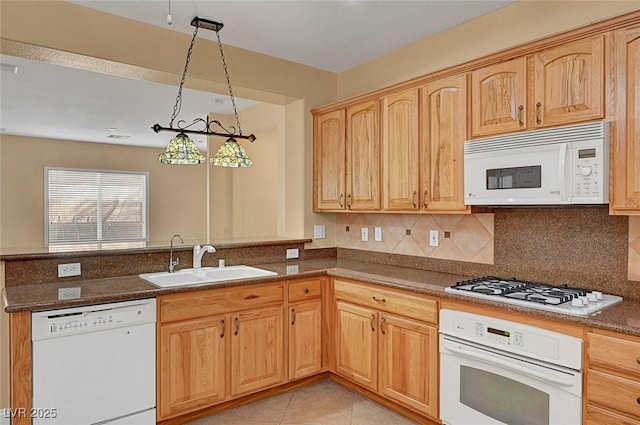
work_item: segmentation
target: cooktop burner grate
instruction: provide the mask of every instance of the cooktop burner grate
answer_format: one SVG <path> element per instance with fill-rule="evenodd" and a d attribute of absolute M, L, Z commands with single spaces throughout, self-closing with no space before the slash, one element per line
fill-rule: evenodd
<path fill-rule="evenodd" d="M 454 293 L 498 301 L 571 314 L 580 315 L 590 314 L 615 303 L 622 301 L 621 297 L 603 294 L 599 292 L 565 285 L 556 285 L 513 279 L 507 279 L 491 276 L 488 276 L 459 282 L 444 291 Z"/>

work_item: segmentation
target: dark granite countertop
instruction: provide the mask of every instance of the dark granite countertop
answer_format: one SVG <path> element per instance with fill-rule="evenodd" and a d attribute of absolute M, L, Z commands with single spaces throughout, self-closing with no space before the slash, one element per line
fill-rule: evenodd
<path fill-rule="evenodd" d="M 331 258 L 291 262 L 255 265 L 256 267 L 277 272 L 278 276 L 169 288 L 159 288 L 136 276 L 75 281 L 67 283 L 54 283 L 19 286 L 4 288 L 3 292 L 5 311 L 9 313 L 24 311 L 38 311 L 76 306 L 155 297 L 164 294 L 195 291 L 205 289 L 253 284 L 281 280 L 327 275 L 357 280 L 439 297 L 491 306 L 520 313 L 578 325 L 614 331 L 632 335 L 640 336 L 640 303 L 632 301 L 624 301 L 589 317 L 572 316 L 445 293 L 444 289 L 461 280 L 467 280 L 468 276 L 459 275 L 401 267 Z M 58 300 L 58 289 L 67 287 L 81 287 L 81 298 L 66 300 Z"/>

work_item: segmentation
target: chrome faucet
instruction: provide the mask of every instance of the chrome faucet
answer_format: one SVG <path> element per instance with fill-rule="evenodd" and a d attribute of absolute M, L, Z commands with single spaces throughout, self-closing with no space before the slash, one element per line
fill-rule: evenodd
<path fill-rule="evenodd" d="M 176 257 L 175 261 L 174 262 L 173 255 L 173 242 L 176 237 L 180 238 L 181 243 L 185 243 L 179 234 L 176 234 L 171 238 L 170 251 L 169 272 L 172 273 L 174 272 L 174 267 L 179 264 L 179 257 Z"/>
<path fill-rule="evenodd" d="M 209 245 L 205 245 L 201 247 L 198 243 L 193 248 L 193 269 L 201 268 L 201 261 L 203 256 L 205 252 L 213 253 L 217 251 L 213 246 Z"/>

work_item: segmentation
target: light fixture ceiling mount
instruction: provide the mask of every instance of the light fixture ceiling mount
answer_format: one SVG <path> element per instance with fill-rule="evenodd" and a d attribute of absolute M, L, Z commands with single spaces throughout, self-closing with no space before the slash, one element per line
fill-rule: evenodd
<path fill-rule="evenodd" d="M 223 28 L 223 24 L 215 21 L 199 17 L 194 17 L 190 24 L 195 27 L 192 39 L 188 50 L 185 64 L 172 115 L 170 120 L 169 127 L 164 127 L 157 123 L 151 127 L 156 133 L 163 131 L 172 131 L 178 133 L 170 142 L 166 149 L 159 157 L 160 162 L 170 164 L 198 164 L 204 162 L 204 156 L 199 152 L 194 143 L 186 134 L 194 134 L 224 137 L 228 139 L 210 161 L 212 165 L 228 167 L 247 167 L 252 165 L 252 161 L 247 157 L 244 149 L 235 139 L 244 139 L 253 142 L 257 138 L 252 134 L 243 136 L 238 114 L 219 32 Z M 211 30 L 216 32 L 219 50 L 235 117 L 236 125 L 226 128 L 217 120 L 212 120 L 208 118 L 196 118 L 192 123 L 188 124 L 183 120 L 175 121 L 180 111 L 182 102 L 182 92 L 196 38 L 199 28 Z"/>

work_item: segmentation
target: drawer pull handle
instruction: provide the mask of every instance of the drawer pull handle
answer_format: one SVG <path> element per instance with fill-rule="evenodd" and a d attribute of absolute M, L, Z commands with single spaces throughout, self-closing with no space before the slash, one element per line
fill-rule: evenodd
<path fill-rule="evenodd" d="M 291 325 L 295 325 L 296 315 L 295 308 L 292 308 L 291 310 L 291 314 L 292 318 Z"/>
<path fill-rule="evenodd" d="M 386 333 L 383 326 L 384 326 L 385 321 L 385 317 L 382 317 L 380 323 L 380 328 L 382 335 L 385 335 Z"/>
<path fill-rule="evenodd" d="M 417 191 L 414 190 L 413 192 L 412 201 L 412 206 L 415 210 L 417 207 L 417 200 L 416 202 Z"/>
<path fill-rule="evenodd" d="M 341 192 L 339 199 L 339 204 L 340 208 L 343 208 L 344 207 L 343 200 L 344 195 Z"/>
<path fill-rule="evenodd" d="M 234 335 L 238 335 L 239 329 L 239 319 L 240 318 L 236 317 L 234 319 L 234 325 L 235 329 L 234 331 Z"/>
<path fill-rule="evenodd" d="M 371 321 L 371 328 L 372 332 L 375 332 L 374 321 L 375 323 L 375 316 L 376 318 L 375 314 L 372 314 L 370 319 Z"/>
<path fill-rule="evenodd" d="M 386 299 L 384 298 L 378 298 L 375 296 L 373 296 L 372 299 L 377 302 L 382 302 L 382 303 L 386 302 Z"/>
<path fill-rule="evenodd" d="M 351 196 L 350 192 L 347 196 L 347 208 L 350 209 L 351 209 L 352 203 Z"/>
<path fill-rule="evenodd" d="M 540 113 L 541 111 L 541 106 L 542 106 L 541 102 L 537 102 L 536 105 L 536 122 L 537 124 L 541 124 L 542 122 Z"/>
<path fill-rule="evenodd" d="M 220 322 L 220 326 L 222 330 L 220 336 L 220 337 L 222 340 L 225 336 L 225 321 L 223 318 Z"/>
<path fill-rule="evenodd" d="M 304 288 L 304 293 L 307 294 L 309 293 L 309 289 L 308 288 Z"/>
<path fill-rule="evenodd" d="M 423 197 L 423 207 L 426 208 L 428 207 L 428 190 L 424 190 Z"/>

